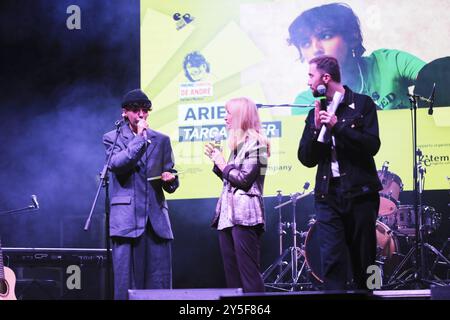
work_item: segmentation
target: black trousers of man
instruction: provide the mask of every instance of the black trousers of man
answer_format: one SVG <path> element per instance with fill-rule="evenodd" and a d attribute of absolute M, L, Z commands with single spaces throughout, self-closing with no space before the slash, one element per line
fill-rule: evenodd
<path fill-rule="evenodd" d="M 379 193 L 371 193 L 349 198 L 345 198 L 341 187 L 340 178 L 332 178 L 330 184 L 329 193 L 324 200 L 316 200 L 315 206 L 318 225 L 318 231 L 320 242 L 320 249 L 322 265 L 322 277 L 325 290 L 347 290 L 348 258 L 348 252 L 353 273 L 354 289 L 367 290 L 367 267 L 375 264 L 377 247 L 376 232 L 376 222 L 379 206 Z"/>

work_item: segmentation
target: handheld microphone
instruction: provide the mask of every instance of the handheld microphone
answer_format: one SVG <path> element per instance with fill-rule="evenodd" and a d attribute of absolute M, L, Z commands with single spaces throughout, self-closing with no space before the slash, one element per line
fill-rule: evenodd
<path fill-rule="evenodd" d="M 146 141 L 148 141 L 147 131 L 145 128 L 142 132 L 143 136 Z"/>
<path fill-rule="evenodd" d="M 142 128 L 142 136 L 146 142 L 147 143 L 151 143 L 151 141 L 148 137 L 148 133 L 147 130 L 148 128 L 143 124 L 147 121 L 143 119 L 140 119 L 138 123 L 138 127 L 141 126 Z"/>
<path fill-rule="evenodd" d="M 386 172 L 387 171 L 389 166 L 389 162 L 388 161 L 384 161 L 383 165 L 382 166 L 382 172 Z"/>
<path fill-rule="evenodd" d="M 433 83 L 433 87 L 432 92 L 429 99 L 430 100 L 429 103 L 428 115 L 432 115 L 433 113 L 433 108 L 435 97 L 435 83 Z"/>
<path fill-rule="evenodd" d="M 327 89 L 325 85 L 321 84 L 317 86 L 317 92 L 318 92 L 320 96 L 318 97 L 320 100 L 320 110 L 323 111 L 328 111 L 328 105 L 326 97 L 326 91 Z M 326 142 L 324 141 L 329 139 L 324 138 L 327 130 L 325 125 L 322 125 L 317 141 L 324 143 Z"/>
<path fill-rule="evenodd" d="M 221 145 L 222 135 L 218 132 L 217 131 L 214 135 L 214 148 L 219 149 L 217 150 L 221 150 Z"/>
<path fill-rule="evenodd" d="M 325 85 L 322 84 L 317 86 L 317 92 L 321 95 L 319 96 L 321 107 L 320 105 L 320 110 L 323 111 L 327 111 L 327 106 L 328 106 L 325 94 L 327 89 Z"/>
<path fill-rule="evenodd" d="M 34 206 L 34 208 L 39 209 L 39 204 L 37 200 L 37 196 L 35 195 L 31 195 L 32 202 Z"/>

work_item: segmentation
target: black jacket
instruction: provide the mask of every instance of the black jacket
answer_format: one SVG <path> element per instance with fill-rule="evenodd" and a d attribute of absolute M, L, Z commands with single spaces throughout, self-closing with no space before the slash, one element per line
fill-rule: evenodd
<path fill-rule="evenodd" d="M 336 110 L 336 114 L 338 121 L 332 130 L 335 140 L 337 157 L 341 178 L 341 183 L 345 197 L 353 197 L 363 194 L 377 192 L 383 188 L 378 177 L 373 157 L 378 152 L 380 145 L 378 122 L 375 102 L 368 96 L 355 93 L 345 86 L 345 94 L 343 100 Z M 314 123 L 314 108 L 308 115 L 298 151 L 298 158 L 302 164 L 308 167 L 318 166 L 316 176 L 315 193 L 316 199 L 325 199 L 328 191 L 331 174 L 331 143 L 326 144 L 317 141 L 320 130 L 316 129 Z"/>

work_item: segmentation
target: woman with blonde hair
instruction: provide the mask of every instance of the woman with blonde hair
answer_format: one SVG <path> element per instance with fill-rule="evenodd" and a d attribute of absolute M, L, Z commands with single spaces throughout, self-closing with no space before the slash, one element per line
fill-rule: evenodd
<path fill-rule="evenodd" d="M 268 140 L 262 131 L 261 123 L 255 103 L 246 97 L 230 99 L 225 105 L 226 111 L 225 123 L 228 135 L 228 146 L 230 150 L 230 156 L 228 162 L 226 162 L 221 150 L 212 143 L 205 145 L 205 153 L 214 163 L 213 171 L 223 182 L 223 188 L 217 204 L 212 226 L 219 231 L 219 242 L 224 266 L 227 288 L 243 288 L 243 292 L 264 292 L 264 285 L 260 271 L 260 238 L 264 230 L 265 219 L 264 215 L 263 190 L 265 174 L 269 152 L 269 144 Z"/>

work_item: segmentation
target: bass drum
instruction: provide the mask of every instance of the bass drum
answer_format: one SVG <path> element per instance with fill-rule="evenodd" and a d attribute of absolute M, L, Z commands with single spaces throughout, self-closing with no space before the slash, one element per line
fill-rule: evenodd
<path fill-rule="evenodd" d="M 407 250 L 405 242 L 405 238 L 396 236 L 392 230 L 386 225 L 380 221 L 376 221 L 377 254 L 376 263 L 382 266 L 384 277 L 388 277 L 400 262 L 404 256 L 401 252 Z M 318 223 L 314 222 L 311 226 L 307 234 L 305 242 L 305 256 L 306 262 L 314 279 L 323 284 L 321 265 L 320 245 L 318 231 Z M 352 277 L 351 267 L 348 258 L 347 260 L 348 268 L 347 279 L 350 281 Z M 349 257 L 348 252 L 347 255 Z"/>
<path fill-rule="evenodd" d="M 305 259 L 311 275 L 314 280 L 320 283 L 323 283 L 322 269 L 321 264 L 321 260 L 320 245 L 318 231 L 318 222 L 316 221 L 311 224 L 306 237 L 305 244 Z M 351 282 L 352 278 L 352 272 L 349 257 L 348 250 L 347 252 L 347 260 L 344 262 L 347 263 L 347 282 Z"/>
<path fill-rule="evenodd" d="M 399 247 L 397 239 L 391 229 L 385 224 L 380 221 L 377 221 L 376 224 L 377 249 L 377 260 L 384 261 L 391 259 L 393 255 L 399 251 Z"/>
<path fill-rule="evenodd" d="M 378 220 L 376 223 L 377 251 L 377 256 L 376 261 L 383 271 L 383 278 L 387 280 L 391 276 L 395 269 L 402 261 L 406 253 L 410 249 L 412 240 L 407 236 L 400 234 L 402 233 L 395 232 L 385 224 Z"/>

